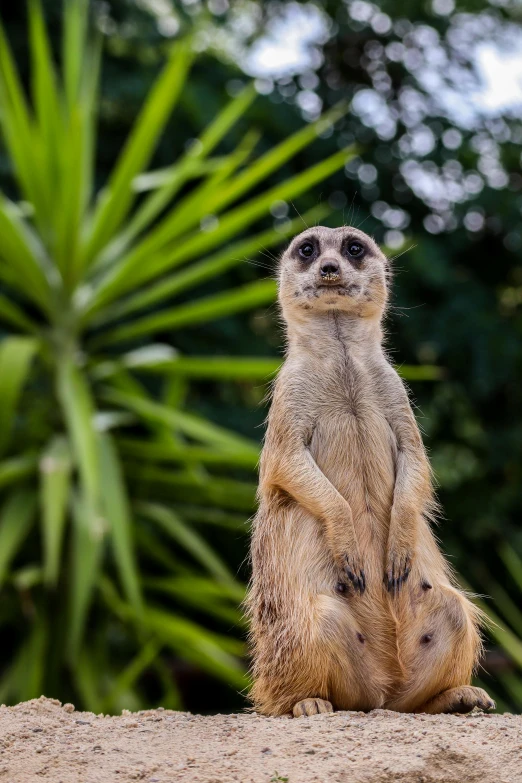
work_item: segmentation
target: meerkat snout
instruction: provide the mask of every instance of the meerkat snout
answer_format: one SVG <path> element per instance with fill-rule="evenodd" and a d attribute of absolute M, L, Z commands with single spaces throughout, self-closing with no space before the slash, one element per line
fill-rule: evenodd
<path fill-rule="evenodd" d="M 294 238 L 282 256 L 279 269 L 279 298 L 286 321 L 298 312 L 317 314 L 334 311 L 344 312 L 353 317 L 381 319 L 387 300 L 387 259 L 372 238 L 354 227 L 331 228 L 318 226 L 306 230 Z"/>
<path fill-rule="evenodd" d="M 329 282 L 337 282 L 340 278 L 340 271 L 338 262 L 335 260 L 327 259 L 322 262 L 320 269 L 320 276 L 322 281 Z"/>

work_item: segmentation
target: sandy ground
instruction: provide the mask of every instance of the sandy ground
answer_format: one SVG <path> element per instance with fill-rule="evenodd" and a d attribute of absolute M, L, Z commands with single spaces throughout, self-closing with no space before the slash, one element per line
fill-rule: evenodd
<path fill-rule="evenodd" d="M 344 712 L 298 719 L 266 718 L 248 714 L 199 716 L 188 713 L 154 710 L 112 717 L 76 712 L 73 707 L 43 697 L 11 708 L 0 707 L 0 783 L 13 783 L 51 781 L 55 783 L 119 783 L 140 780 L 156 783 L 179 781 L 186 783 L 228 783 L 235 781 L 262 783 L 291 783 L 333 781 L 370 783 L 413 781 L 417 783 L 522 783 L 522 716 L 474 714 L 467 716 L 405 715 L 379 710 L 370 713 Z"/>

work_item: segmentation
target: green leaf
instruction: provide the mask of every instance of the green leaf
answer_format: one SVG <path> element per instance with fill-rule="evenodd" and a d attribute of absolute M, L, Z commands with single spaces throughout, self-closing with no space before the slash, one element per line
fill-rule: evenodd
<path fill-rule="evenodd" d="M 237 121 L 243 117 L 258 95 L 253 84 L 248 84 L 231 100 L 224 107 L 200 136 L 198 141 L 189 151 L 191 155 L 201 158 L 209 154 L 224 137 Z"/>
<path fill-rule="evenodd" d="M 34 333 L 38 331 L 38 326 L 26 315 L 22 309 L 11 300 L 7 299 L 4 295 L 0 294 L 0 319 L 9 325 L 14 326 L 24 331 Z"/>
<path fill-rule="evenodd" d="M 143 460 L 148 463 L 168 461 L 185 463 L 190 465 L 204 464 L 220 466 L 234 466 L 252 470 L 257 466 L 259 455 L 253 451 L 224 452 L 219 450 L 195 446 L 185 443 L 155 442 L 127 439 L 119 439 L 118 444 L 124 455 Z"/>
<path fill-rule="evenodd" d="M 76 0 L 64 3 L 63 14 L 64 33 L 62 39 L 62 56 L 65 92 L 70 110 L 78 99 L 82 82 L 82 72 L 86 65 L 85 52 L 85 46 L 87 35 L 88 0 Z"/>
<path fill-rule="evenodd" d="M 137 482 L 142 483 L 151 491 L 147 484 L 151 483 L 160 485 L 163 492 L 167 493 L 173 500 L 185 502 L 190 495 L 197 497 L 198 502 L 227 509 L 242 511 L 250 515 L 255 508 L 256 484 L 222 477 L 211 477 L 190 471 L 182 471 L 162 470 L 154 466 L 141 464 L 135 465 L 129 462 L 128 467 L 128 475 Z"/>
<path fill-rule="evenodd" d="M 93 258 L 110 239 L 121 224 L 131 206 L 135 196 L 132 186 L 133 179 L 147 164 L 183 87 L 192 59 L 189 39 L 174 44 L 169 61 L 155 83 L 135 124 L 113 172 L 106 188 L 101 195 L 93 217 L 93 223 L 85 253 L 87 258 Z"/>
<path fill-rule="evenodd" d="M 235 514 L 222 508 L 216 507 L 207 508 L 199 506 L 178 505 L 179 510 L 184 519 L 200 524 L 208 524 L 233 530 L 246 534 L 249 530 L 249 522 L 243 514 Z"/>
<path fill-rule="evenodd" d="M 41 490 L 40 494 L 42 534 L 44 553 L 44 574 L 46 583 L 53 586 L 57 583 L 60 567 L 60 560 L 69 499 L 70 479 L 72 465 L 69 444 L 66 438 L 57 435 L 51 441 L 43 455 L 40 464 L 40 476 Z"/>
<path fill-rule="evenodd" d="M 0 510 L 0 586 L 4 582 L 7 572 L 12 561 L 26 537 L 34 520 L 34 515 L 36 508 L 36 494 L 25 488 L 15 490 L 11 493 Z"/>
<path fill-rule="evenodd" d="M 213 201 L 217 192 L 221 193 L 231 178 L 240 167 L 250 156 L 259 139 L 258 132 L 250 131 L 230 155 L 223 159 L 222 165 L 209 177 L 192 190 L 171 209 L 161 226 L 153 230 L 154 246 L 159 246 L 184 233 L 187 222 L 191 225 L 196 225 L 204 216 L 209 214 L 207 205 Z"/>
<path fill-rule="evenodd" d="M 2 243 L 0 249 L 0 258 L 4 260 L 10 271 L 9 281 L 20 293 L 29 298 L 48 314 L 52 312 L 51 297 L 51 287 L 48 279 L 53 271 L 43 246 L 37 235 L 20 215 L 17 207 L 4 196 L 0 195 L 0 234 L 2 238 Z"/>
<path fill-rule="evenodd" d="M 170 612 L 149 606 L 147 612 L 138 620 L 130 606 L 121 601 L 109 580 L 103 579 L 100 585 L 101 595 L 112 611 L 124 622 L 138 622 L 140 629 L 144 629 L 175 651 L 181 658 L 198 664 L 204 670 L 237 687 L 244 688 L 247 683 L 243 666 L 238 657 L 244 654 L 244 644 L 229 637 L 210 632 L 204 627 Z"/>
<path fill-rule="evenodd" d="M 180 603 L 193 607 L 210 615 L 225 620 L 228 624 L 240 625 L 244 622 L 238 607 L 244 599 L 245 591 L 242 585 L 218 583 L 214 580 L 199 576 L 185 575 L 186 576 L 166 577 L 145 580 L 145 587 L 149 590 L 158 591 L 170 595 Z"/>
<path fill-rule="evenodd" d="M 396 369 L 399 375 L 407 381 L 431 381 L 440 380 L 443 376 L 443 368 L 433 365 L 400 365 L 396 367 Z"/>
<path fill-rule="evenodd" d="M 55 225 L 54 257 L 60 269 L 65 286 L 68 291 L 74 290 L 84 260 L 81 255 L 80 240 L 89 184 L 88 163 L 87 159 L 90 154 L 89 121 L 85 107 L 73 107 L 68 118 L 67 132 L 64 141 L 64 147 L 60 157 L 58 175 L 60 183 L 59 199 Z"/>
<path fill-rule="evenodd" d="M 193 174 L 196 166 L 202 164 L 205 158 L 221 140 L 232 126 L 246 111 L 256 96 L 256 91 L 250 84 L 222 110 L 204 132 L 174 166 L 170 167 L 170 176 L 163 186 L 147 198 L 130 219 L 126 228 L 115 240 L 111 247 L 107 249 L 107 257 L 114 258 L 126 248 L 135 237 L 158 217 L 182 186 Z"/>
<path fill-rule="evenodd" d="M 514 700 L 517 707 L 518 712 L 522 711 L 522 678 L 518 673 L 507 671 L 496 673 L 496 676 L 503 686 L 505 690 L 509 695 L 510 699 Z M 495 698 L 497 706 L 496 712 L 508 711 L 509 708 L 502 710 L 502 702 L 499 704 Z M 486 692 L 491 693 L 491 689 L 488 687 Z"/>
<path fill-rule="evenodd" d="M 94 408 L 90 390 L 86 379 L 70 357 L 66 355 L 59 360 L 57 376 L 57 387 L 58 395 L 78 466 L 84 490 L 94 511 L 97 506 L 99 495 L 99 481 L 98 454 L 95 433 L 93 428 Z"/>
<path fill-rule="evenodd" d="M 30 370 L 30 366 L 38 346 L 38 342 L 34 338 L 13 336 L 5 338 L 0 344 L 0 377 L 2 381 L 0 388 L 0 455 L 4 454 L 8 448 L 16 415 L 17 408 L 20 396 Z"/>
<path fill-rule="evenodd" d="M 141 365 L 137 364 L 127 365 L 126 360 L 126 355 L 121 359 L 125 365 L 148 372 L 161 374 L 171 373 L 193 379 L 225 380 L 236 381 L 270 381 L 281 367 L 283 359 L 277 358 L 214 356 L 207 356 L 189 357 L 181 356 L 169 359 L 158 358 L 157 362 L 148 361 Z"/>
<path fill-rule="evenodd" d="M 228 582 L 234 582 L 234 578 L 224 563 L 200 535 L 184 523 L 175 512 L 168 508 L 159 504 L 142 502 L 137 507 L 138 512 L 158 524 L 172 538 L 185 549 L 219 581 Z"/>
<path fill-rule="evenodd" d="M 145 397 L 126 393 L 109 388 L 105 388 L 102 392 L 102 396 L 109 401 L 119 405 L 134 412 L 150 422 L 163 424 L 174 429 L 178 429 L 189 437 L 214 446 L 225 451 L 233 450 L 242 451 L 248 454 L 257 453 L 258 449 L 257 444 L 224 428 L 218 426 L 193 414 L 171 408 L 149 400 Z"/>
<path fill-rule="evenodd" d="M 275 300 L 277 293 L 276 283 L 272 280 L 260 280 L 240 287 L 204 298 L 195 300 L 179 306 L 144 317 L 128 324 L 117 328 L 97 338 L 92 342 L 96 346 L 111 345 L 160 331 L 177 329 L 191 325 L 198 325 L 213 320 L 267 304 Z"/>
<path fill-rule="evenodd" d="M 44 172 L 41 171 L 33 132 L 32 121 L 21 82 L 3 27 L 0 24 L 0 122 L 7 148 L 14 163 L 17 178 L 26 199 L 34 205 L 38 215 L 43 214 L 46 201 L 44 193 Z"/>
<path fill-rule="evenodd" d="M 522 591 L 522 560 L 512 546 L 504 540 L 498 547 L 499 555 L 512 578 L 519 588 Z"/>
<path fill-rule="evenodd" d="M 98 438 L 100 453 L 100 465 L 101 477 L 100 486 L 105 514 L 110 529 L 113 549 L 122 584 L 128 599 L 136 612 L 140 613 L 143 609 L 143 600 L 140 584 L 140 578 L 137 566 L 133 540 L 132 519 L 127 494 L 119 458 L 111 437 L 106 434 L 100 434 Z"/>
<path fill-rule="evenodd" d="M 136 533 L 136 541 L 141 553 L 154 561 L 154 568 L 158 570 L 158 564 L 162 566 L 170 573 L 181 573 L 190 569 L 177 559 L 165 548 L 164 543 L 159 537 L 156 532 L 142 526 L 138 526 Z"/>
<path fill-rule="evenodd" d="M 155 633 L 159 639 L 169 646 L 184 659 L 198 664 L 205 670 L 236 687 L 243 688 L 248 684 L 243 667 L 237 657 L 243 652 L 243 646 L 226 637 L 210 632 L 198 625 L 178 616 L 159 609 L 151 608 L 147 612 L 144 620 L 146 627 Z M 226 648 L 233 650 L 232 655 Z"/>
<path fill-rule="evenodd" d="M 87 616 L 101 560 L 102 541 L 106 531 L 106 523 L 101 515 L 100 502 L 98 447 L 95 432 L 93 428 L 94 408 L 89 387 L 84 377 L 67 353 L 59 361 L 57 375 L 58 394 L 80 476 L 81 484 L 80 496 L 73 503 L 72 585 L 70 592 L 70 628 L 68 642 L 70 660 L 76 659 L 84 631 Z"/>
<path fill-rule="evenodd" d="M 97 582 L 101 563 L 102 547 L 103 540 L 106 533 L 106 521 L 96 513 L 88 497 L 81 496 L 73 499 L 72 507 L 73 515 L 72 554 L 70 567 L 71 581 L 69 597 L 68 655 L 71 661 L 77 660 L 84 633 L 86 622 L 94 588 Z"/>
<path fill-rule="evenodd" d="M 169 166 L 146 172 L 137 176 L 133 181 L 133 188 L 138 193 L 156 190 L 161 187 L 170 184 L 179 178 L 181 168 L 178 162 Z M 190 165 L 187 165 L 186 179 L 196 178 L 213 173 L 222 168 L 226 159 L 223 157 L 218 157 L 205 160 L 194 159 L 190 161 Z"/>
<path fill-rule="evenodd" d="M 0 489 L 17 482 L 21 479 L 36 473 L 38 465 L 38 459 L 36 455 L 29 454 L 16 457 L 10 458 L 0 462 Z"/>
<path fill-rule="evenodd" d="M 44 171 L 45 194 L 51 202 L 55 191 L 55 185 L 59 172 L 59 156 L 63 148 L 63 135 L 62 116 L 56 86 L 56 81 L 49 42 L 39 0 L 29 0 L 29 16 L 31 64 L 33 102 L 35 107 L 38 133 L 37 138 L 41 145 L 41 155 Z M 52 222 L 47 223 L 48 219 L 55 218 L 56 213 L 49 209 L 49 204 L 46 204 L 45 213 L 41 215 L 41 225 L 46 234 L 52 234 Z"/>
<path fill-rule="evenodd" d="M 504 627 L 502 621 L 494 611 L 490 607 L 487 602 L 476 597 L 473 597 L 473 602 L 482 610 L 489 620 L 488 626 L 488 630 L 490 634 L 501 646 L 516 664 L 522 667 L 522 641 L 515 636 L 510 630 Z"/>
<path fill-rule="evenodd" d="M 19 569 L 11 574 L 12 583 L 18 591 L 26 591 L 43 583 L 43 572 L 40 566 L 34 565 L 28 565 Z"/>

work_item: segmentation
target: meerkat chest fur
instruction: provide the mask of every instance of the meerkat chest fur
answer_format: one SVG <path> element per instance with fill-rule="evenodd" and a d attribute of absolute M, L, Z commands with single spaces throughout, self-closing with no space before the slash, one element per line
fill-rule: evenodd
<path fill-rule="evenodd" d="M 384 545 L 390 516 L 395 478 L 397 443 L 390 421 L 394 411 L 389 404 L 390 393 L 388 378 L 391 369 L 383 353 L 378 334 L 361 334 L 360 323 L 334 312 L 321 323 L 320 338 L 311 345 L 309 341 L 296 340 L 289 350 L 288 362 L 293 381 L 289 388 L 295 406 L 300 408 L 301 414 L 306 420 L 306 443 L 312 457 L 322 472 L 349 503 L 359 527 L 364 527 Z"/>
<path fill-rule="evenodd" d="M 354 519 L 383 550 L 392 506 L 398 445 L 393 425 L 394 409 L 391 402 L 398 394 L 404 399 L 405 391 L 383 353 L 381 322 L 387 299 L 387 261 L 375 243 L 361 231 L 318 227 L 293 241 L 282 257 L 279 272 L 279 300 L 286 325 L 288 345 L 286 360 L 275 387 L 261 467 L 261 498 L 266 485 L 277 485 L 276 469 L 279 454 L 296 455 L 304 445 L 321 472 L 351 507 Z"/>

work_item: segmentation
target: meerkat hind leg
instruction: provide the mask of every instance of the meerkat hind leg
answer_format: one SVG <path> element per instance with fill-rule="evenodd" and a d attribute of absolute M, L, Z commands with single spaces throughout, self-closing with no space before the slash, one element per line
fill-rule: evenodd
<path fill-rule="evenodd" d="M 461 686 L 448 689 L 439 694 L 414 711 L 420 713 L 436 714 L 443 713 L 468 713 L 475 707 L 487 711 L 495 708 L 496 704 L 482 688 L 471 686 Z"/>
<path fill-rule="evenodd" d="M 308 698 L 300 701 L 293 706 L 293 713 L 294 717 L 309 716 L 324 713 L 329 713 L 333 712 L 332 704 L 328 701 L 318 698 Z"/>

